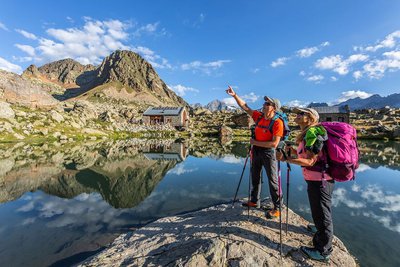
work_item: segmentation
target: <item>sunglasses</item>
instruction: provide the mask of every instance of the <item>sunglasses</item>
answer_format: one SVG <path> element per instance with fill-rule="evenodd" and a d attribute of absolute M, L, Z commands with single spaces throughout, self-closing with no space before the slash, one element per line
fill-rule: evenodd
<path fill-rule="evenodd" d="M 297 115 L 302 116 L 306 115 L 308 114 L 304 112 L 300 112 L 298 113 L 297 114 Z"/>
<path fill-rule="evenodd" d="M 267 106 L 274 106 L 274 104 L 269 102 L 266 102 L 262 105 Z"/>

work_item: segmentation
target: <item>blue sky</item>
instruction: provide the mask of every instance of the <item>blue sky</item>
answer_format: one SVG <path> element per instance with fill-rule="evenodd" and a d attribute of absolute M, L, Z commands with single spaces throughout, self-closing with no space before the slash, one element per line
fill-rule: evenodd
<path fill-rule="evenodd" d="M 400 92 L 400 1 L 393 0 L 377 1 L 341 1 L 335 0 L 293 1 L 224 1 L 188 1 L 117 1 L 49 1 L 2 1 L 0 13 L 0 68 L 19 73 L 31 64 L 42 65 L 49 62 L 69 57 L 77 60 L 84 64 L 98 64 L 115 49 L 127 49 L 138 52 L 150 62 L 165 82 L 188 102 L 205 104 L 215 99 L 231 101 L 224 91 L 227 85 L 232 85 L 241 96 L 255 109 L 262 105 L 262 96 L 267 95 L 279 98 L 284 104 L 304 105 L 312 101 L 333 103 L 357 96 L 364 97 L 377 93 L 383 96 Z"/>

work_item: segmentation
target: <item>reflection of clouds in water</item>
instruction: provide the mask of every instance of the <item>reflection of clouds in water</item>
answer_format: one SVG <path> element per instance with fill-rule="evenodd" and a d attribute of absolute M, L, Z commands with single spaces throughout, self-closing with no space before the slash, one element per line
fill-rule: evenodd
<path fill-rule="evenodd" d="M 88 194 L 84 193 L 73 199 L 63 199 L 56 197 L 43 198 L 42 196 L 34 196 L 30 198 L 28 203 L 18 210 L 17 212 L 26 212 L 29 208 L 33 207 L 30 211 L 36 211 L 38 214 L 37 219 L 46 219 L 46 226 L 52 228 L 59 228 L 68 226 L 79 227 L 84 227 L 86 232 L 94 232 L 106 226 L 111 229 L 123 225 L 127 222 L 118 218 L 125 211 L 114 209 L 109 206 L 102 198 L 100 194 Z M 35 222 L 35 218 L 27 218 L 22 223 L 22 225 L 30 224 Z"/>
<path fill-rule="evenodd" d="M 300 204 L 298 210 L 301 212 L 307 213 L 311 213 L 311 210 L 309 206 L 308 205 Z"/>
<path fill-rule="evenodd" d="M 26 225 L 33 224 L 36 220 L 36 218 L 26 218 L 28 219 L 24 219 L 21 224 L 22 225 Z"/>
<path fill-rule="evenodd" d="M 182 163 L 178 165 L 167 173 L 169 174 L 182 175 L 184 174 L 193 172 L 198 170 L 198 168 L 194 168 L 190 169 L 186 168 L 185 170 L 185 166 L 184 163 Z"/>
<path fill-rule="evenodd" d="M 347 195 L 347 193 L 346 189 L 342 188 L 337 188 L 339 189 L 334 190 L 332 200 L 332 204 L 335 208 L 336 207 L 341 203 L 349 207 L 349 208 L 353 208 L 357 209 L 366 207 L 365 203 L 361 202 L 357 202 L 350 199 L 349 198 Z"/>
<path fill-rule="evenodd" d="M 360 192 L 360 186 L 355 183 L 354 183 L 351 188 L 352 190 L 352 191 L 356 192 Z"/>
<path fill-rule="evenodd" d="M 365 164 L 360 163 L 362 164 L 359 164 L 358 170 L 357 168 L 356 171 L 358 173 L 366 171 L 371 169 L 372 168 Z"/>
<path fill-rule="evenodd" d="M 390 194 L 390 192 L 383 192 L 383 191 L 379 186 L 375 184 L 376 185 L 368 185 L 366 189 L 361 193 L 362 198 L 366 199 L 368 202 L 384 204 L 384 206 L 379 208 L 384 211 L 395 212 L 399 212 L 400 210 L 400 194 Z"/>
<path fill-rule="evenodd" d="M 361 210 L 358 212 L 352 213 L 352 215 L 362 215 L 377 220 L 385 227 L 393 231 L 400 232 L 400 225 L 397 218 L 400 210 L 400 194 L 396 194 L 388 191 L 384 192 L 382 188 L 376 184 L 370 184 L 364 187 L 354 184 L 351 188 L 353 192 L 360 193 L 357 195 L 362 198 L 363 202 L 359 202 L 351 200 L 346 189 L 342 188 L 335 189 L 331 204 L 336 207 L 342 204 L 354 209 Z M 387 214 L 378 215 L 371 210 L 376 207 L 382 212 Z M 363 209 L 367 209 L 367 211 L 363 211 Z"/>
<path fill-rule="evenodd" d="M 244 160 L 243 158 L 239 158 L 233 155 L 226 155 L 228 156 L 221 157 L 220 160 L 225 163 L 234 164 L 241 164 L 243 163 L 244 165 Z"/>
<path fill-rule="evenodd" d="M 400 233 L 400 223 L 395 223 L 397 222 L 392 223 L 392 218 L 389 216 L 381 216 L 377 215 L 372 212 L 363 212 L 363 214 L 365 217 L 369 217 L 378 221 L 383 224 L 383 226 L 393 231 Z"/>
<path fill-rule="evenodd" d="M 28 212 L 33 210 L 34 208 L 34 202 L 28 202 L 26 205 L 22 206 L 16 210 L 19 212 Z"/>
<path fill-rule="evenodd" d="M 183 198 L 187 202 L 193 203 L 194 201 L 199 203 L 199 200 L 207 200 L 208 203 L 211 200 L 220 200 L 223 198 L 223 194 L 216 191 L 212 185 L 199 188 L 196 192 L 192 189 L 178 188 L 174 190 L 174 189 L 159 191 L 153 191 L 150 196 L 141 203 L 134 209 L 138 212 L 145 212 L 161 205 L 164 205 L 174 199 L 178 200 Z"/>

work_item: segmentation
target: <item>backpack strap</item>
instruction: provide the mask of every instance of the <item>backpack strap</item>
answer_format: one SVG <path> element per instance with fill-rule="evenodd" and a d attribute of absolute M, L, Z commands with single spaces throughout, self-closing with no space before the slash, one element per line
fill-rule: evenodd
<path fill-rule="evenodd" d="M 255 123 L 255 127 L 264 128 L 262 129 L 267 129 L 270 127 L 268 126 L 258 125 L 258 123 L 262 120 L 263 116 L 264 115 L 260 115 L 256 122 Z"/>
<path fill-rule="evenodd" d="M 272 118 L 270 123 L 268 127 L 268 129 L 272 135 L 272 133 L 273 127 L 275 122 L 279 117 L 278 113 L 277 115 L 276 113 L 273 118 Z"/>

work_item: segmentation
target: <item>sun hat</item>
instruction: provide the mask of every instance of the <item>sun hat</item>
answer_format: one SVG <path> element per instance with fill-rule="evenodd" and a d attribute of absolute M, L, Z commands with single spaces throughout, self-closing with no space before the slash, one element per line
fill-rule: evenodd
<path fill-rule="evenodd" d="M 315 118 L 316 118 L 317 121 L 319 121 L 319 115 L 317 111 L 315 109 L 311 108 L 303 108 L 297 107 L 293 109 L 293 112 L 297 114 L 302 112 L 310 114 Z"/>
<path fill-rule="evenodd" d="M 280 110 L 281 106 L 281 104 L 279 100 L 275 98 L 271 98 L 267 96 L 264 96 L 264 100 L 269 102 L 273 104 L 276 110 Z"/>

